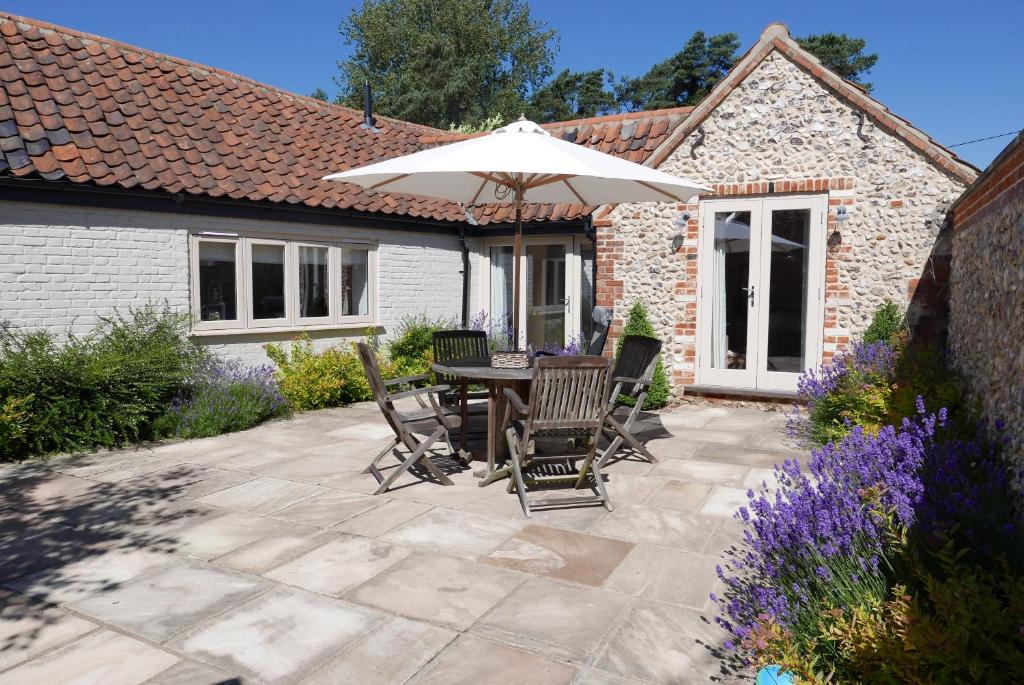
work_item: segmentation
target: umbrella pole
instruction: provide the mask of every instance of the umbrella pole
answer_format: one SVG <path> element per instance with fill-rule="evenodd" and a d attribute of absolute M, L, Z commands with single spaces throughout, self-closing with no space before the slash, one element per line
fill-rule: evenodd
<path fill-rule="evenodd" d="M 522 221 L 523 189 L 520 184 L 515 188 L 516 220 L 513 249 L 514 253 L 513 304 L 513 350 L 519 350 L 520 328 L 520 285 L 520 266 L 522 246 Z"/>

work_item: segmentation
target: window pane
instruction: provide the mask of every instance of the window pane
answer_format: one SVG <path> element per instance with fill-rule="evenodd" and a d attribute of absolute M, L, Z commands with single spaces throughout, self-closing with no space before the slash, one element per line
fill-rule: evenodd
<path fill-rule="evenodd" d="M 200 320 L 205 321 L 237 320 L 236 299 L 236 278 L 235 243 L 201 241 L 198 246 L 199 256 L 199 284 Z"/>
<path fill-rule="evenodd" d="M 808 293 L 807 294 L 809 257 L 810 210 L 806 209 L 774 210 L 771 215 L 771 246 L 767 370 L 772 371 L 800 373 L 805 369 L 805 348 Z"/>
<path fill-rule="evenodd" d="M 299 291 L 300 305 L 299 316 L 304 318 L 317 317 L 325 317 L 329 315 L 329 251 L 328 247 L 299 246 Z"/>
<path fill-rule="evenodd" d="M 751 222 L 751 212 L 738 212 L 716 212 L 714 219 L 714 247 L 712 271 L 713 275 L 711 325 L 711 368 L 722 369 L 747 369 L 747 336 L 749 307 Z"/>
<path fill-rule="evenodd" d="M 525 259 L 527 263 L 526 286 L 527 307 L 526 312 L 526 327 L 527 343 L 537 348 L 560 347 L 564 345 L 566 320 L 565 311 L 566 298 L 565 287 L 565 248 L 561 245 L 528 245 L 526 249 Z"/>
<path fill-rule="evenodd" d="M 368 296 L 369 292 L 369 276 L 368 271 L 369 253 L 367 249 L 350 248 L 346 247 L 343 251 L 342 266 L 342 316 L 365 316 L 369 314 Z"/>
<path fill-rule="evenodd" d="M 284 245 L 253 244 L 251 249 L 252 297 L 253 319 L 278 319 L 285 318 Z"/>

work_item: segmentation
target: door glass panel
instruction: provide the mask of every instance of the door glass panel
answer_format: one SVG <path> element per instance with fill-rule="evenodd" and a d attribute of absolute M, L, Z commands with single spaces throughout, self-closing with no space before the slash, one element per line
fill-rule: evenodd
<path fill-rule="evenodd" d="M 536 349 L 562 347 L 565 340 L 566 308 L 566 258 L 564 245 L 531 245 L 526 248 L 527 273 L 526 278 L 526 333 L 527 343 Z"/>
<path fill-rule="evenodd" d="M 747 369 L 747 333 L 750 308 L 748 304 L 748 288 L 750 284 L 751 212 L 747 211 L 716 212 L 714 216 L 714 246 L 712 270 L 712 291 L 711 368 L 722 369 Z"/>
<path fill-rule="evenodd" d="M 276 319 L 285 317 L 284 245 L 253 244 L 251 249 L 252 267 L 252 306 L 254 319 Z"/>
<path fill-rule="evenodd" d="M 329 248 L 317 246 L 299 246 L 299 316 L 303 318 L 328 317 L 329 313 Z"/>
<path fill-rule="evenodd" d="M 768 371 L 800 373 L 806 368 L 805 350 L 808 295 L 808 282 L 810 226 L 810 209 L 789 209 L 771 211 L 771 243 L 769 289 L 769 302 L 766 367 Z"/>
<path fill-rule="evenodd" d="M 237 320 L 236 299 L 236 243 L 201 241 L 198 246 L 200 320 L 205 321 Z"/>
<path fill-rule="evenodd" d="M 369 292 L 369 250 L 360 248 L 352 248 L 345 246 L 343 250 L 342 259 L 342 286 L 341 290 L 342 300 L 342 316 L 367 316 L 369 312 L 368 296 Z"/>
<path fill-rule="evenodd" d="M 503 350 L 514 349 L 514 337 L 511 333 L 513 313 L 513 281 L 514 265 L 513 248 L 509 246 L 496 246 L 489 249 L 490 275 L 489 332 L 498 349 Z"/>

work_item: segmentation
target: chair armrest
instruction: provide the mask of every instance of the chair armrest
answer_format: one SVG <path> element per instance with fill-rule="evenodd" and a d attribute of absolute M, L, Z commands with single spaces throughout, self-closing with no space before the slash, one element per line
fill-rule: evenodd
<path fill-rule="evenodd" d="M 429 374 L 421 374 L 419 375 L 415 375 L 391 379 L 385 379 L 384 382 L 385 386 L 389 386 L 401 384 L 411 384 L 415 382 L 424 381 L 429 378 Z"/>
<path fill-rule="evenodd" d="M 642 386 L 646 386 L 650 385 L 650 382 L 645 380 L 631 377 L 618 376 L 613 378 L 613 383 L 624 383 Z"/>
<path fill-rule="evenodd" d="M 523 416 L 528 415 L 529 409 L 515 391 L 514 389 L 506 387 L 504 390 L 504 394 L 513 407 Z"/>
<path fill-rule="evenodd" d="M 450 385 L 435 385 L 433 386 L 415 388 L 405 391 L 397 393 L 390 393 L 385 397 L 391 401 L 415 396 L 423 394 L 428 394 L 444 392 L 450 389 Z"/>

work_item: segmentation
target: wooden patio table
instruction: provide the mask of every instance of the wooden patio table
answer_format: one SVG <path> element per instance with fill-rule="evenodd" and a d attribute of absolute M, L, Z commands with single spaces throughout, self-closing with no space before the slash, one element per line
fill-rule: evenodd
<path fill-rule="evenodd" d="M 435 372 L 480 382 L 486 386 L 488 391 L 487 408 L 487 434 L 486 469 L 474 474 L 483 480 L 478 484 L 483 487 L 510 475 L 510 470 L 506 467 L 497 468 L 508 457 L 508 448 L 502 432 L 502 423 L 506 409 L 507 401 L 504 392 L 504 388 L 512 388 L 525 401 L 528 397 L 533 371 L 532 367 L 520 369 L 496 368 L 490 367 L 490 358 L 467 358 L 432 364 Z M 467 424 L 464 401 L 462 405 L 463 419 L 462 428 L 464 436 Z"/>

